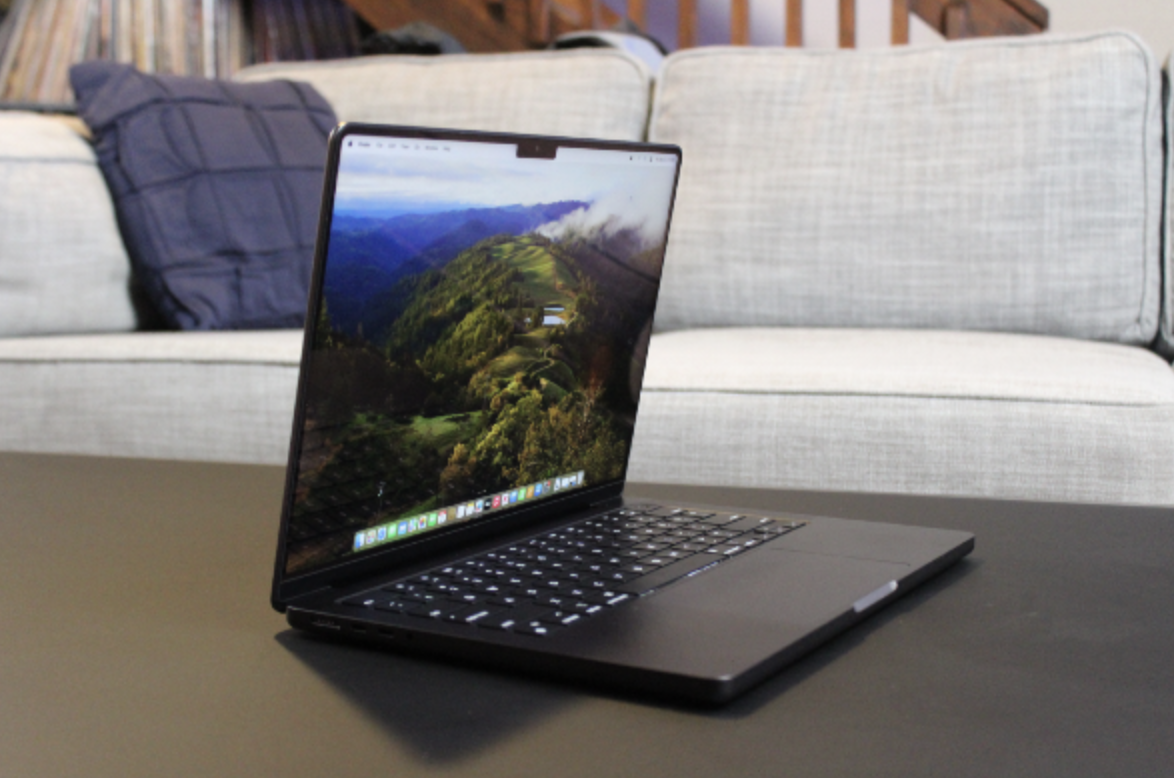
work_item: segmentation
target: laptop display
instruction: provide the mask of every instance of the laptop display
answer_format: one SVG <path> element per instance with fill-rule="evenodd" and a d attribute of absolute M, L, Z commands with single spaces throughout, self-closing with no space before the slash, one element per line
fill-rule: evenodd
<path fill-rule="evenodd" d="M 350 134 L 342 141 L 317 307 L 311 309 L 312 344 L 303 367 L 302 429 L 286 541 L 284 574 L 299 575 L 457 523 L 467 522 L 585 486 L 622 481 L 626 470 L 679 159 L 678 155 L 560 144 L 550 158 L 513 143 Z"/>

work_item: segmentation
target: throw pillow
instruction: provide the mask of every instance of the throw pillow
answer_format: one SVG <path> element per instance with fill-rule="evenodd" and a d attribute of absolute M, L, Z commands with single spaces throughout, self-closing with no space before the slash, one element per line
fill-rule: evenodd
<path fill-rule="evenodd" d="M 245 329 L 299 327 L 304 321 L 328 133 L 336 122 L 329 104 L 309 85 L 285 81 L 239 84 L 186 77 L 144 75 L 127 64 L 88 62 L 72 67 L 70 75 L 80 114 L 92 131 L 99 164 L 110 188 L 126 246 L 145 293 L 169 325 L 183 329 Z"/>

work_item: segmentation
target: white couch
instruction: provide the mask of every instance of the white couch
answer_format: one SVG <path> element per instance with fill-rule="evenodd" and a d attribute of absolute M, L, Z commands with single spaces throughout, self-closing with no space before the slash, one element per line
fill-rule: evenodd
<path fill-rule="evenodd" d="M 681 144 L 685 158 L 629 478 L 646 481 L 984 496 L 1022 499 L 1174 505 L 1174 370 L 1155 350 L 1172 342 L 1169 261 L 1162 253 L 1165 164 L 1161 75 L 1153 57 L 1132 35 L 1107 33 L 982 41 L 941 47 L 849 52 L 714 48 L 670 56 L 655 85 L 646 67 L 620 53 L 601 50 L 434 58 L 391 57 L 249 68 L 240 79 L 294 78 L 310 82 L 333 104 L 340 119 L 662 141 Z M 281 464 L 286 460 L 301 332 L 170 333 L 138 331 L 128 290 L 129 270 L 102 182 L 86 142 L 45 117 L 0 113 L 0 347 L 0 449 Z"/>

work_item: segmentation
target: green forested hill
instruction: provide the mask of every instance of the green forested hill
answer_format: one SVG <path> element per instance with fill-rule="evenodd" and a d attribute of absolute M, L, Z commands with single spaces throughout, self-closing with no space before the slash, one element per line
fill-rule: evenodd
<path fill-rule="evenodd" d="M 308 422 L 322 432 L 326 454 L 307 476 L 306 499 L 314 503 L 314 494 L 339 480 L 338 473 L 367 452 L 377 452 L 382 464 L 372 467 L 369 488 L 378 494 L 377 513 L 389 515 L 441 506 L 572 472 L 585 471 L 589 484 L 618 479 L 627 455 L 626 437 L 631 433 L 631 409 L 614 404 L 607 389 L 613 375 L 626 382 L 629 353 L 613 337 L 605 318 L 617 318 L 602 300 L 596 280 L 575 257 L 545 237 L 533 235 L 491 237 L 466 250 L 442 268 L 404 279 L 380 302 L 380 326 L 354 336 L 331 330 L 328 311 L 319 322 L 326 332 L 311 360 L 310 392 L 320 391 L 322 399 L 309 398 Z M 412 462 L 413 478 L 389 479 L 387 462 Z"/>

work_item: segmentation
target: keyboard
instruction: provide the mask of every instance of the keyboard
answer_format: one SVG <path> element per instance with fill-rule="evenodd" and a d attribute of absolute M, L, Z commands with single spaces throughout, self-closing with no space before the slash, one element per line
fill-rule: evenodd
<path fill-rule="evenodd" d="M 416 575 L 391 582 L 338 601 L 346 606 L 542 637 L 584 621 L 593 616 L 701 572 L 803 526 L 806 522 L 764 517 L 638 504 L 593 516 L 549 532 Z"/>

